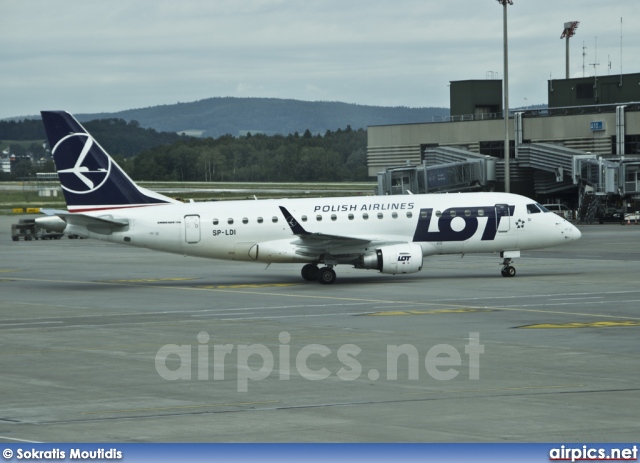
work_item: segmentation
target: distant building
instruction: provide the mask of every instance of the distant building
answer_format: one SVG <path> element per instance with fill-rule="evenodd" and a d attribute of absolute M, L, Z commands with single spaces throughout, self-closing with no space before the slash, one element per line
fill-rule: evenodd
<path fill-rule="evenodd" d="M 631 203 L 640 197 L 640 74 L 548 81 L 549 107 L 544 109 L 510 111 L 509 120 L 511 191 L 538 198 L 546 202 L 562 201 L 577 209 L 582 202 L 584 193 L 594 191 L 606 201 L 616 197 L 623 207 L 637 207 Z M 504 190 L 504 122 L 502 110 L 502 82 L 498 80 L 470 80 L 450 83 L 451 116 L 443 122 L 374 126 L 368 127 L 367 164 L 370 177 L 392 168 L 406 169 L 407 163 L 427 170 L 451 163 L 483 163 L 487 155 L 496 163 L 496 179 L 489 185 L 479 185 L 480 176 L 473 177 L 473 187 Z M 435 189 L 428 185 L 428 177 L 425 170 L 422 187 L 414 185 L 420 191 L 447 191 L 445 177 L 441 175 Z M 380 188 L 388 194 L 391 190 L 390 183 Z M 459 190 L 459 182 L 453 182 L 451 191 Z"/>
<path fill-rule="evenodd" d="M 614 75 L 556 80 L 548 80 L 548 104 L 549 108 L 598 105 L 603 104 L 622 104 L 628 102 L 640 102 L 640 73 L 634 74 Z"/>

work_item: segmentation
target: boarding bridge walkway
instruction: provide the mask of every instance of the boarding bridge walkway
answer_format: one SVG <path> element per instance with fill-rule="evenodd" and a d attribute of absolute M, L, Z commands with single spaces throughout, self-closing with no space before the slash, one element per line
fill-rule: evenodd
<path fill-rule="evenodd" d="M 604 159 L 600 156 L 582 151 L 553 144 L 537 143 L 524 143 L 517 146 L 517 157 L 511 161 L 510 170 L 511 182 L 533 177 L 535 192 L 540 195 L 548 195 L 573 189 L 579 185 L 582 189 L 598 196 L 613 194 L 624 194 L 624 166 L 621 162 Z M 427 147 L 422 154 L 423 162 L 421 166 L 402 166 L 391 168 L 379 174 L 379 194 L 425 193 L 470 190 L 491 187 L 496 181 L 504 179 L 504 164 L 503 160 L 457 147 L 447 146 Z"/>
<path fill-rule="evenodd" d="M 522 175 L 529 175 L 533 174 L 536 193 L 544 195 L 555 193 L 573 188 L 579 183 L 588 184 L 599 194 L 617 193 L 617 180 L 612 173 L 614 169 L 618 169 L 618 163 L 603 160 L 595 155 L 553 144 L 537 143 L 520 144 L 517 148 L 517 157 L 512 160 L 510 169 L 512 179 Z M 453 147 L 435 147 L 425 151 L 425 159 L 429 169 L 434 169 L 443 164 L 455 162 L 483 163 L 490 162 L 496 162 L 495 158 Z M 497 160 L 497 166 L 495 170 L 500 178 L 504 178 L 504 164 L 502 160 Z M 487 179 L 482 179 L 484 186 Z"/>

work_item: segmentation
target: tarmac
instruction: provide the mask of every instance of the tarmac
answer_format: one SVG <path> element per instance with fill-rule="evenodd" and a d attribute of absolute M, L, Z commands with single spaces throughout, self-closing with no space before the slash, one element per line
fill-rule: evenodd
<path fill-rule="evenodd" d="M 0 222 L 0 442 L 635 442 L 640 434 L 640 285 L 640 226 L 602 225 L 581 226 L 582 240 L 567 246 L 523 253 L 515 262 L 517 277 L 503 279 L 498 255 L 430 257 L 420 273 L 396 276 L 338 266 L 336 284 L 328 286 L 302 281 L 299 265 L 265 265 L 202 260 L 89 240 L 10 241 L 10 225 L 19 217 L 3 216 Z"/>

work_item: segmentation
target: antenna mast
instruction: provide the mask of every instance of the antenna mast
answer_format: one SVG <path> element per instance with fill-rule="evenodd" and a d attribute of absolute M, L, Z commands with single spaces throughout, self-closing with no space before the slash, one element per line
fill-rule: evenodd
<path fill-rule="evenodd" d="M 595 40 L 595 41 L 594 63 L 593 63 L 589 65 L 594 67 L 594 94 L 595 100 L 597 103 L 598 99 L 597 78 L 597 67 L 600 63 L 597 62 L 597 37 L 596 35 Z"/>
<path fill-rule="evenodd" d="M 620 21 L 620 79 L 619 86 L 622 87 L 623 73 L 622 66 L 622 59 L 623 39 L 622 41 L 623 35 L 623 19 L 621 16 Z"/>
<path fill-rule="evenodd" d="M 597 35 L 595 38 L 595 47 L 594 58 L 594 62 L 589 65 L 594 67 L 594 76 L 597 82 L 597 66 L 599 66 L 601 64 L 597 62 Z"/>

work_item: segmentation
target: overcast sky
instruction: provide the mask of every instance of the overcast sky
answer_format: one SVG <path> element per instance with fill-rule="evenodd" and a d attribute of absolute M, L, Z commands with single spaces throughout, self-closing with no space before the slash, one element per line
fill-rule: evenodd
<path fill-rule="evenodd" d="M 503 78 L 502 6 L 495 0 L 61 0 L 0 0 L 0 118 L 36 114 L 43 109 L 64 109 L 74 113 L 107 112 L 223 96 L 288 98 L 312 101 L 334 101 L 383 106 L 449 106 L 448 81 L 486 78 L 490 71 Z M 547 103 L 547 79 L 565 77 L 565 43 L 560 38 L 565 21 L 581 21 L 575 37 L 571 39 L 571 77 L 583 76 L 583 43 L 586 47 L 586 76 L 594 76 L 593 62 L 598 62 L 597 75 L 620 73 L 640 73 L 640 0 L 516 0 L 508 7 L 510 107 Z"/>

